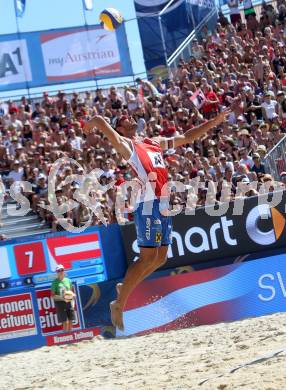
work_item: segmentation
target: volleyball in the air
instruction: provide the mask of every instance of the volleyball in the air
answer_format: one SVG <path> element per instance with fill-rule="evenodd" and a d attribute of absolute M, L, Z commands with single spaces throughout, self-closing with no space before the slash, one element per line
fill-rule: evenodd
<path fill-rule="evenodd" d="M 106 9 L 102 11 L 99 18 L 101 23 L 106 30 L 113 31 L 117 29 L 123 22 L 123 18 L 120 12 L 117 10 L 113 8 L 106 8 Z"/>

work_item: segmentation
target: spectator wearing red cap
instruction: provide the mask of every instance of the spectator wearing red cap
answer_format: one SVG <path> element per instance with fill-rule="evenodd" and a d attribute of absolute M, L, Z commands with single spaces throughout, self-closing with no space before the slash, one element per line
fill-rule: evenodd
<path fill-rule="evenodd" d="M 160 135 L 167 137 L 172 137 L 176 135 L 176 129 L 175 122 L 173 121 L 169 121 L 166 119 L 164 119 L 162 123 L 162 128 L 163 126 L 162 132 L 161 130 Z"/>

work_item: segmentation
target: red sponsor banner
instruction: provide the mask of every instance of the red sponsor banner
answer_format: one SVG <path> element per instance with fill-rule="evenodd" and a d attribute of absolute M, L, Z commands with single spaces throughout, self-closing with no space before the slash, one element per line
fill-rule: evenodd
<path fill-rule="evenodd" d="M 58 322 L 57 317 L 56 310 L 54 302 L 51 297 L 51 289 L 45 289 L 43 290 L 37 290 L 36 295 L 39 313 L 41 330 L 43 335 L 60 331 L 62 330 L 62 324 Z M 75 320 L 73 324 L 74 329 L 80 329 L 81 327 L 80 323 L 79 314 L 77 310 L 77 301 L 76 299 L 75 310 Z"/>
<path fill-rule="evenodd" d="M 90 329 L 87 329 L 75 332 L 64 333 L 55 335 L 51 335 L 46 337 L 46 341 L 48 346 L 65 344 L 77 342 L 85 340 L 89 340 L 96 336 L 100 334 L 100 328 L 94 328 Z"/>
<path fill-rule="evenodd" d="M 22 294 L 13 295 L 2 297 L 0 297 L 0 339 L 8 339 L 29 336 L 37 334 L 37 328 L 35 322 L 34 312 L 32 298 L 31 293 L 24 293 Z"/>

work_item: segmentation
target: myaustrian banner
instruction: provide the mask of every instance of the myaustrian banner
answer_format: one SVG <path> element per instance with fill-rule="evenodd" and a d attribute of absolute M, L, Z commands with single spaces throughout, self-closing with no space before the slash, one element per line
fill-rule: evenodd
<path fill-rule="evenodd" d="M 94 25 L 87 28 L 74 28 L 27 33 L 22 33 L 19 38 L 16 34 L 0 36 L 0 91 L 60 83 L 83 81 L 91 79 L 126 76 L 131 75 L 132 71 L 125 29 L 123 25 L 115 31 L 106 31 L 99 25 Z"/>

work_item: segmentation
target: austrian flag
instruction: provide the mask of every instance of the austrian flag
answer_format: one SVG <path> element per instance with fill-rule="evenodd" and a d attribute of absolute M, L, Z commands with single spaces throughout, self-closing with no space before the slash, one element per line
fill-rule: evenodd
<path fill-rule="evenodd" d="M 94 234 L 81 235 L 77 236 L 65 236 L 47 239 L 47 244 L 50 260 L 52 270 L 55 270 L 57 264 L 63 264 L 66 269 L 72 269 L 72 261 L 84 261 L 101 257 L 101 252 L 98 234 L 94 232 Z"/>

